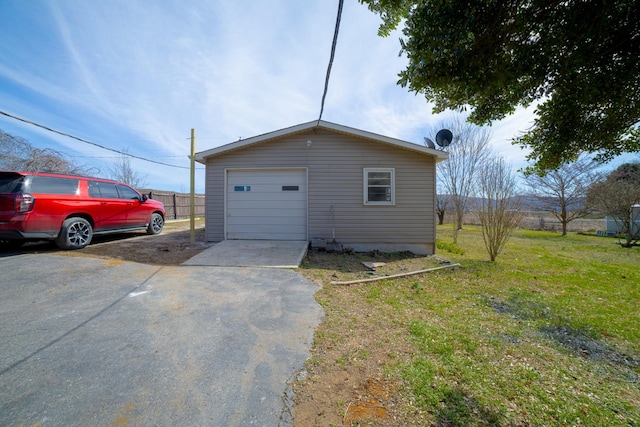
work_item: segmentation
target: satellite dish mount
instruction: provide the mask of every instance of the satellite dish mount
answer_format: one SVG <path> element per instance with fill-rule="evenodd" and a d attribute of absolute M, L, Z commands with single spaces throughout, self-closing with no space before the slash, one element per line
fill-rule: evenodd
<path fill-rule="evenodd" d="M 434 149 L 436 148 L 434 143 L 430 138 L 424 137 L 424 141 L 426 146 L 429 148 Z"/>

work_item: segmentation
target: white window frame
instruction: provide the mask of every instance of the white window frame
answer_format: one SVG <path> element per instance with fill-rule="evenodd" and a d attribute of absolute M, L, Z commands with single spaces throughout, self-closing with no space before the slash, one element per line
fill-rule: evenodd
<path fill-rule="evenodd" d="M 377 206 L 382 205 L 384 206 L 395 205 L 395 196 L 396 192 L 395 187 L 395 168 L 363 168 L 363 204 L 369 206 Z M 390 173 L 391 180 L 390 181 L 391 201 L 372 201 L 368 200 L 369 178 L 369 173 L 373 172 L 381 172 Z"/>

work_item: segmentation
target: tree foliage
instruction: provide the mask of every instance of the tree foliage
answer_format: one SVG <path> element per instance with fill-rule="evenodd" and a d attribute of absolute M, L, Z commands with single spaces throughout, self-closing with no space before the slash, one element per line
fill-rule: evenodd
<path fill-rule="evenodd" d="M 588 202 L 595 208 L 612 217 L 616 224 L 620 233 L 622 247 L 630 247 L 640 241 L 640 218 L 637 205 L 640 205 L 640 163 L 628 163 L 620 166 L 604 178 L 593 184 L 588 191 Z"/>
<path fill-rule="evenodd" d="M 407 68 L 400 73 L 399 83 L 435 103 L 435 111 L 471 108 L 470 121 L 479 124 L 490 123 L 514 112 L 517 107 L 536 104 L 536 119 L 532 128 L 513 142 L 532 150 L 529 157 L 537 171 L 555 169 L 565 163 L 576 160 L 582 152 L 594 153 L 597 161 L 605 161 L 620 153 L 640 151 L 640 62 L 637 57 L 640 50 L 640 3 L 636 0 L 605 1 L 601 0 L 566 1 L 544 0 L 496 0 L 472 2 L 460 0 L 359 0 L 382 17 L 379 35 L 387 35 L 405 19 L 401 47 L 409 60 Z"/>
<path fill-rule="evenodd" d="M 567 235 L 567 226 L 571 221 L 589 215 L 593 210 L 586 200 L 589 187 L 598 179 L 600 175 L 595 171 L 601 166 L 588 157 L 582 157 L 575 162 L 566 164 L 556 170 L 550 171 L 543 176 L 535 174 L 526 176 L 525 183 L 530 193 L 537 201 L 542 210 L 550 213 L 560 221 L 563 235 Z"/>
<path fill-rule="evenodd" d="M 79 165 L 70 160 L 62 153 L 50 148 L 43 149 L 35 147 L 25 139 L 4 132 L 0 129 L 0 170 L 23 171 L 58 173 L 77 175 L 84 175 L 96 172 L 95 168 Z"/>

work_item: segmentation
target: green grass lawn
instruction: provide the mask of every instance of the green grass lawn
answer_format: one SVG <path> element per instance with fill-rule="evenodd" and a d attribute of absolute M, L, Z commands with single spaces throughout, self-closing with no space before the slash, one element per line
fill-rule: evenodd
<path fill-rule="evenodd" d="M 341 296 L 336 298 L 337 288 L 326 281 L 317 298 L 327 312 L 324 329 L 316 338 L 315 348 L 332 348 L 349 342 L 348 335 L 368 322 L 374 323 L 382 330 L 399 331 L 385 345 L 401 347 L 408 344 L 412 350 L 385 363 L 385 374 L 398 380 L 402 397 L 401 419 L 397 422 L 378 421 L 382 425 L 531 425 L 640 426 L 640 248 L 623 249 L 613 239 L 573 234 L 565 236 L 541 231 L 517 230 L 495 262 L 489 262 L 479 228 L 470 226 L 459 232 L 457 245 L 452 245 L 451 224 L 438 228 L 439 256 L 461 264 L 461 268 L 340 288 Z M 310 278 L 320 278 L 324 267 L 307 263 L 302 272 Z M 367 319 L 349 314 L 362 304 L 367 304 Z M 365 369 L 354 363 L 342 369 Z"/>

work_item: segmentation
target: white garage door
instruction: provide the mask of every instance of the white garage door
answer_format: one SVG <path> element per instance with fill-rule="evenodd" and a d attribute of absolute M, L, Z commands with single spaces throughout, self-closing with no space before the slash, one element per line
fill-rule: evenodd
<path fill-rule="evenodd" d="M 305 169 L 287 170 L 229 170 L 227 176 L 226 201 L 226 229 L 227 239 L 283 240 L 307 240 L 307 174 Z"/>

